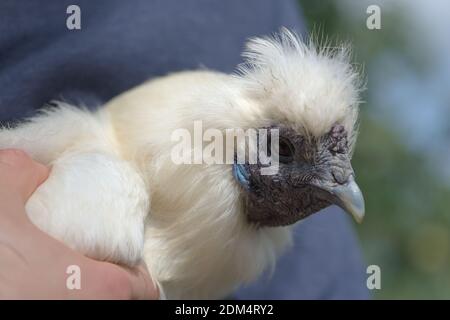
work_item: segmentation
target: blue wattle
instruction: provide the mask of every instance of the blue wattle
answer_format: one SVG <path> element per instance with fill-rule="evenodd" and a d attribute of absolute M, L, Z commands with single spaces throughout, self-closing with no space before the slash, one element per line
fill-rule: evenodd
<path fill-rule="evenodd" d="M 248 190 L 249 188 L 249 183 L 248 178 L 249 176 L 245 168 L 242 164 L 235 164 L 237 163 L 233 164 L 233 169 L 232 171 L 235 178 L 239 183 L 242 186 L 246 189 Z"/>

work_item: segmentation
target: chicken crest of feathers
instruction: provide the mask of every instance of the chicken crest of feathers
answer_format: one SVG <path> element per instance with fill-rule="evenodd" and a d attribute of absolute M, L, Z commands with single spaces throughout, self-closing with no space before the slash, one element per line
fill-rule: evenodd
<path fill-rule="evenodd" d="M 277 120 L 281 123 L 290 123 L 294 129 L 305 135 L 319 137 L 327 133 L 334 123 L 341 123 L 349 134 L 348 140 L 351 152 L 356 139 L 358 126 L 359 96 L 364 87 L 361 78 L 361 70 L 351 63 L 351 52 L 350 45 L 345 44 L 333 47 L 329 41 L 325 40 L 320 46 L 313 36 L 308 43 L 303 42 L 300 36 L 283 27 L 280 32 L 270 37 L 261 37 L 253 38 L 248 41 L 243 55 L 245 62 L 238 67 L 237 74 L 252 97 L 262 102 L 268 119 Z"/>

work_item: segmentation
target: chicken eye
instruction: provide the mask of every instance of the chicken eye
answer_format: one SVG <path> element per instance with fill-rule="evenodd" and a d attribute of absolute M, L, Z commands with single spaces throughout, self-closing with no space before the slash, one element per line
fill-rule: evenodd
<path fill-rule="evenodd" d="M 280 162 L 284 163 L 288 163 L 293 161 L 294 151 L 295 150 L 292 144 L 288 139 L 280 137 L 279 142 L 279 158 Z"/>

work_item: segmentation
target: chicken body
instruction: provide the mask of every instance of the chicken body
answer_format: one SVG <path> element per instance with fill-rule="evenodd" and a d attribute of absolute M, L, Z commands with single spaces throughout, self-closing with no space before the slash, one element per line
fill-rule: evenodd
<path fill-rule="evenodd" d="M 194 71 L 174 74 L 148 82 L 119 96 L 93 113 L 63 104 L 51 109 L 14 129 L 3 129 L 0 133 L 0 148 L 18 148 L 27 152 L 35 159 L 53 167 L 50 177 L 33 195 L 27 203 L 27 211 L 32 221 L 41 229 L 75 249 L 93 258 L 134 266 L 142 257 L 148 266 L 152 277 L 167 298 L 222 298 L 239 284 L 252 280 L 274 261 L 278 253 L 290 242 L 290 228 L 259 229 L 247 223 L 241 207 L 239 187 L 233 179 L 230 167 L 225 165 L 175 165 L 170 159 L 170 150 L 174 144 L 170 135 L 178 128 L 190 128 L 194 120 L 204 119 L 210 125 L 201 108 L 209 101 L 200 97 L 213 96 L 208 112 L 220 114 L 226 110 L 213 110 L 215 102 L 218 109 L 227 100 L 241 99 L 238 87 L 233 88 L 234 79 L 229 75 L 206 71 Z M 217 128 L 223 128 L 226 123 L 217 122 Z"/>

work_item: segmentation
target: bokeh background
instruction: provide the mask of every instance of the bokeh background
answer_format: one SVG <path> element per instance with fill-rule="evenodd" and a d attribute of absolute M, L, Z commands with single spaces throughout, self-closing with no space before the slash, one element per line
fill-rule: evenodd
<path fill-rule="evenodd" d="M 450 299 L 450 1 L 443 0 L 423 1 L 402 0 L 398 1 L 335 0 L 313 1 L 298 1 L 307 21 L 309 30 L 319 31 L 333 39 L 349 41 L 354 45 L 355 63 L 363 66 L 367 81 L 361 116 L 360 136 L 354 159 L 354 165 L 358 180 L 366 199 L 366 218 L 364 223 L 357 227 L 367 265 L 375 264 L 381 267 L 382 289 L 373 291 L 375 298 L 390 299 L 409 298 L 430 299 Z M 374 4 L 381 8 L 381 30 L 370 30 L 366 27 L 367 7 Z"/>

